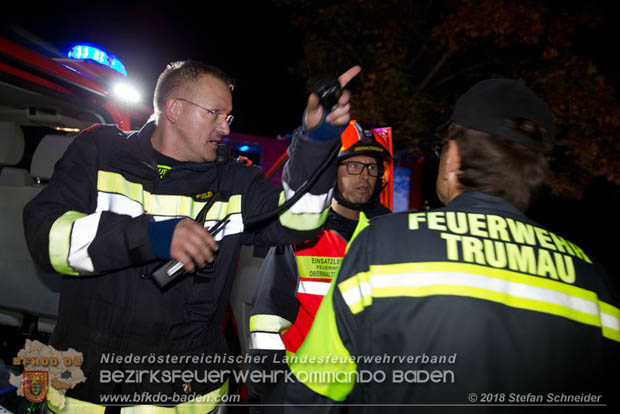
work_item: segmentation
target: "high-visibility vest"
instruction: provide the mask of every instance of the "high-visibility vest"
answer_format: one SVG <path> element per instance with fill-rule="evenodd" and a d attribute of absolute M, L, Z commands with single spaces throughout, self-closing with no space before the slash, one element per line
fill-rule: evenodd
<path fill-rule="evenodd" d="M 334 231 L 330 230 L 323 230 L 319 236 L 311 241 L 294 246 L 298 271 L 299 279 L 296 295 L 300 305 L 296 320 L 288 330 L 281 335 L 287 351 L 295 353 L 303 342 L 312 325 L 314 318 L 322 300 L 329 288 L 331 281 L 338 273 L 348 242 Z"/>

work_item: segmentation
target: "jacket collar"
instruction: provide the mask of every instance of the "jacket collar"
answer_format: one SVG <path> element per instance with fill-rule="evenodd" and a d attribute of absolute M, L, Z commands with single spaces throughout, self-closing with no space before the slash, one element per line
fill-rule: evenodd
<path fill-rule="evenodd" d="M 482 210 L 491 210 L 502 211 L 512 216 L 520 216 L 525 217 L 524 213 L 513 204 L 502 198 L 478 191 L 468 191 L 460 194 L 451 201 L 446 208 L 449 210 L 463 210 L 467 209 Z"/>
<path fill-rule="evenodd" d="M 127 138 L 129 144 L 121 151 L 119 162 L 123 163 L 124 169 L 143 177 L 150 177 L 154 172 L 158 174 L 155 156 L 155 150 L 152 145 L 151 138 L 156 128 L 155 121 L 151 120 L 144 124 L 140 130 L 130 133 Z M 184 162 L 179 166 L 174 168 L 177 170 L 183 170 L 206 171 L 214 168 L 215 162 L 205 162 L 201 163 L 193 162 Z"/>

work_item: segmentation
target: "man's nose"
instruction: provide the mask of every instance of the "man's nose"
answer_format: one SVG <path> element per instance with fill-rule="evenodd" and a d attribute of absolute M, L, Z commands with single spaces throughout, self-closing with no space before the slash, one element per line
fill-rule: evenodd
<path fill-rule="evenodd" d="M 230 134 L 230 127 L 227 121 L 225 120 L 224 120 L 220 122 L 219 121 L 217 129 L 220 133 L 222 136 L 226 136 Z"/>

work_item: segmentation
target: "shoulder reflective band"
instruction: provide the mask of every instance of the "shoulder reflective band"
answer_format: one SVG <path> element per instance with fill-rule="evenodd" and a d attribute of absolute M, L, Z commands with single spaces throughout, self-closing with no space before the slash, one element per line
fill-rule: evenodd
<path fill-rule="evenodd" d="M 279 219 L 280 223 L 285 227 L 295 230 L 305 231 L 306 230 L 313 230 L 319 227 L 326 219 L 329 210 L 333 189 L 330 189 L 327 193 L 318 195 L 306 193 L 295 203 L 291 207 L 280 214 Z M 285 201 L 290 199 L 295 195 L 295 191 L 290 188 L 287 183 L 282 181 L 283 190 L 280 194 L 279 205 L 283 205 Z"/>
<path fill-rule="evenodd" d="M 326 198 L 324 199 L 328 201 L 331 197 L 331 189 L 329 194 L 318 196 L 314 196 L 306 194 L 295 204 L 280 214 L 279 219 L 281 225 L 290 229 L 300 231 L 314 230 L 320 227 L 324 222 L 329 212 L 329 203 L 319 212 L 313 212 L 313 209 L 309 208 L 305 212 L 303 207 L 299 207 L 306 196 Z M 286 200 L 285 192 L 280 193 L 279 205 L 283 205 Z M 312 204 L 315 206 L 318 204 L 313 202 Z"/>
<path fill-rule="evenodd" d="M 339 288 L 347 305 L 354 314 L 361 312 L 367 307 L 372 305 L 373 298 L 402 297 L 421 297 L 437 295 L 451 295 L 464 296 L 487 300 L 513 307 L 546 313 L 566 318 L 584 324 L 600 327 L 604 337 L 620 342 L 620 309 L 599 300 L 595 292 L 551 280 L 505 270 L 470 264 L 437 262 L 426 262 L 371 266 L 369 272 L 360 273 L 340 283 Z"/>

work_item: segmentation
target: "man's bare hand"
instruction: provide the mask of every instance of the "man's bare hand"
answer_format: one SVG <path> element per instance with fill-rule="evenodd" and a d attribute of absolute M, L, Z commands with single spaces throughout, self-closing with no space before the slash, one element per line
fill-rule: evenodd
<path fill-rule="evenodd" d="M 351 118 L 350 113 L 351 108 L 349 102 L 351 95 L 348 90 L 343 89 L 342 93 L 335 108 L 328 108 L 332 111 L 325 119 L 325 121 L 335 126 L 339 126 L 346 125 Z M 308 130 L 312 130 L 318 126 L 322 119 L 325 108 L 320 105 L 319 97 L 313 92 L 309 97 L 305 112 L 305 117 L 304 122 Z M 361 66 L 354 66 L 339 76 L 338 81 L 343 88 L 361 71 Z"/>
<path fill-rule="evenodd" d="M 217 243 L 203 226 L 191 219 L 183 219 L 176 226 L 173 234 L 170 251 L 171 257 L 183 263 L 184 269 L 188 272 L 193 272 L 197 265 L 200 269 L 207 263 L 211 263 L 215 258 L 214 254 L 219 248 Z"/>

